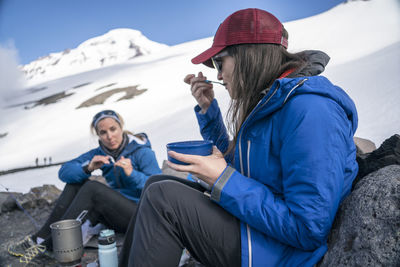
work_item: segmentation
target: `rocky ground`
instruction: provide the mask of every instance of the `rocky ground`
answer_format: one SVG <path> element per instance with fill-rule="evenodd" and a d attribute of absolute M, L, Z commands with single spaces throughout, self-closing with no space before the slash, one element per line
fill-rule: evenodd
<path fill-rule="evenodd" d="M 7 251 L 8 244 L 22 239 L 27 235 L 34 233 L 36 229 L 34 224 L 28 216 L 24 212 L 19 209 L 14 209 L 10 211 L 0 213 L 0 254 L 0 266 L 13 266 L 18 262 L 19 258 L 9 255 Z M 50 205 L 40 205 L 34 208 L 25 209 L 28 214 L 33 217 L 36 222 L 41 225 L 45 222 L 54 206 L 54 203 Z M 82 259 L 82 267 L 87 266 L 88 263 L 96 261 L 97 257 L 97 249 L 85 248 L 84 255 Z M 46 257 L 43 263 L 43 266 L 55 267 L 59 266 L 55 259 Z"/>
<path fill-rule="evenodd" d="M 18 266 L 19 258 L 11 255 L 7 252 L 7 248 L 10 243 L 18 241 L 22 239 L 26 236 L 35 233 L 40 225 L 41 227 L 49 216 L 61 191 L 52 185 L 42 185 L 44 186 L 32 188 L 29 193 L 25 194 L 18 193 L 0 192 L 0 242 L 0 267 L 7 266 Z M 97 266 L 98 251 L 97 248 L 97 236 L 93 236 L 84 249 L 84 253 L 81 262 L 81 267 L 89 266 L 88 264 L 92 263 L 91 267 Z M 53 267 L 60 266 L 54 258 L 54 257 L 41 257 L 42 265 L 40 266 Z M 181 267 L 203 267 L 199 263 L 192 258 L 185 257 L 185 261 L 182 261 Z M 118 252 L 120 252 L 123 242 L 123 234 L 117 234 L 117 244 Z M 18 208 L 14 199 L 17 199 L 20 206 Z"/>
<path fill-rule="evenodd" d="M 22 211 L 17 209 L 10 212 L 6 212 L 0 213 L 0 240 L 2 241 L 0 244 L 0 266 L 15 266 L 19 258 L 10 255 L 7 251 L 7 247 L 9 243 L 20 240 L 27 235 L 34 233 L 36 230 L 34 225 L 27 215 Z M 40 225 L 44 223 L 55 204 L 48 206 L 26 210 Z M 89 266 L 88 264 L 96 262 L 92 267 L 97 265 L 97 249 L 85 247 L 83 256 L 81 262 L 81 266 L 84 267 Z M 42 266 L 51 267 L 58 267 L 60 266 L 54 258 L 46 257 L 43 262 Z M 192 258 L 188 258 L 181 267 L 205 267 Z M 122 244 L 123 237 L 118 235 L 117 239 L 118 251 L 120 251 Z M 89 243 L 93 243 L 92 239 Z"/>

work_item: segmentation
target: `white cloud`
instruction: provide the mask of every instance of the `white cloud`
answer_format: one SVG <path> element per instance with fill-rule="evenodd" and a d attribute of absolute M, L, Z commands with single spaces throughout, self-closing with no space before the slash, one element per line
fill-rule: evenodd
<path fill-rule="evenodd" d="M 2 107 L 6 104 L 7 100 L 11 98 L 16 95 L 17 91 L 23 88 L 25 84 L 25 79 L 23 74 L 18 66 L 18 53 L 13 44 L 10 43 L 5 45 L 0 43 L 0 107 Z"/>

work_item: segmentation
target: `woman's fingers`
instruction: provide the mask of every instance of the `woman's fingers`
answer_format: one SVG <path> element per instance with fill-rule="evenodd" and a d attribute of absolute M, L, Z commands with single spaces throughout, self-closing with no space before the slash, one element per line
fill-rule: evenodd
<path fill-rule="evenodd" d="M 127 176 L 128 176 L 132 173 L 133 169 L 132 163 L 130 158 L 126 158 L 122 156 L 115 164 L 115 166 L 121 167 L 124 171 Z"/>
<path fill-rule="evenodd" d="M 199 156 L 187 154 L 178 153 L 174 151 L 168 151 L 168 155 L 180 161 L 191 164 L 196 162 L 196 160 Z"/>
<path fill-rule="evenodd" d="M 186 83 L 190 85 L 191 84 L 191 80 L 196 76 L 193 74 L 189 74 L 185 76 L 184 81 Z"/>
<path fill-rule="evenodd" d="M 186 165 L 176 164 L 169 161 L 167 161 L 167 165 L 171 168 L 177 171 L 182 172 L 191 172 L 191 167 L 190 165 Z"/>
<path fill-rule="evenodd" d="M 193 96 L 196 97 L 206 95 L 211 93 L 209 91 L 213 89 L 213 85 L 211 84 L 206 83 L 202 81 L 194 83 L 191 87 L 191 91 Z"/>
<path fill-rule="evenodd" d="M 226 168 L 227 164 L 220 151 L 215 148 L 213 154 L 208 156 L 203 156 L 183 154 L 172 151 L 168 152 L 169 156 L 178 160 L 190 164 L 188 165 L 181 165 L 172 163 L 168 161 L 167 164 L 172 168 L 178 171 L 189 172 L 196 175 L 200 175 L 201 179 L 209 184 L 213 184 L 223 171 Z"/>
<path fill-rule="evenodd" d="M 94 156 L 90 162 L 88 167 L 89 171 L 93 171 L 103 166 L 103 164 L 108 164 L 110 163 L 109 158 L 108 156 L 107 156 L 98 155 Z"/>
<path fill-rule="evenodd" d="M 214 89 L 211 87 L 213 86 L 209 87 L 202 86 L 200 87 L 194 89 L 196 90 L 192 91 L 192 95 L 198 100 L 200 98 L 205 97 L 211 93 L 212 92 L 208 92 Z"/>
<path fill-rule="evenodd" d="M 116 165 L 119 166 L 123 167 L 126 166 L 133 165 L 131 164 L 131 160 L 130 158 L 126 158 L 122 156 L 121 159 L 116 162 Z"/>
<path fill-rule="evenodd" d="M 95 164 L 109 164 L 110 162 L 110 161 L 108 156 L 104 156 L 98 155 L 94 157 L 93 156 L 92 162 Z"/>
<path fill-rule="evenodd" d="M 109 158 L 110 157 L 101 155 L 98 155 L 94 156 L 92 160 L 94 161 L 109 162 Z"/>
<path fill-rule="evenodd" d="M 193 74 L 187 74 L 184 79 L 184 82 L 191 85 L 196 82 L 201 81 L 207 80 L 205 79 L 207 78 L 203 76 L 202 72 L 199 72 L 198 77 L 197 77 Z"/>
<path fill-rule="evenodd" d="M 187 165 L 175 164 L 167 160 L 167 164 L 172 168 L 178 171 L 185 172 L 189 172 L 196 173 L 197 167 L 198 164 L 201 159 L 201 156 L 186 154 L 178 153 L 173 151 L 169 151 L 168 154 L 171 157 L 182 162 L 189 164 L 190 165 Z"/>
<path fill-rule="evenodd" d="M 193 74 L 189 74 L 185 76 L 184 81 L 186 83 L 191 85 L 191 92 L 193 96 L 196 100 L 201 108 L 203 113 L 206 112 L 206 111 L 214 98 L 213 84 L 209 83 L 204 82 L 207 78 L 201 73 L 203 72 L 199 72 L 197 77 Z"/>

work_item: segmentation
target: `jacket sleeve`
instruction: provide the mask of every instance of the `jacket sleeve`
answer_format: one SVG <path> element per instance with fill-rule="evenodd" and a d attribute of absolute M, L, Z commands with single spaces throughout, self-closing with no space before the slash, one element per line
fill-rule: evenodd
<path fill-rule="evenodd" d="M 156 159 L 155 154 L 149 147 L 144 147 L 137 150 L 134 154 L 130 156 L 132 162 L 136 161 L 138 167 L 133 169 L 132 173 L 128 177 L 121 169 L 122 184 L 124 188 L 130 189 L 133 191 L 138 190 L 142 190 L 149 176 L 161 173 L 161 169 L 159 167 Z M 136 159 L 135 161 L 134 156 Z"/>
<path fill-rule="evenodd" d="M 60 169 L 58 174 L 61 181 L 65 182 L 66 183 L 81 183 L 90 177 L 90 174 L 85 173 L 83 169 L 83 165 L 89 164 L 90 160 L 93 158 L 95 154 L 95 150 L 92 150 L 88 152 L 83 154 L 76 158 L 63 164 Z"/>
<path fill-rule="evenodd" d="M 205 114 L 200 113 L 201 109 L 198 105 L 194 108 L 200 129 L 200 132 L 204 140 L 211 140 L 217 147 L 222 153 L 226 152 L 229 146 L 229 137 L 225 126 L 223 120 L 221 112 L 216 99 L 214 99 L 210 106 Z M 230 158 L 226 161 L 231 162 Z"/>
<path fill-rule="evenodd" d="M 279 122 L 280 156 L 282 187 L 282 194 L 276 194 L 267 186 L 257 180 L 246 177 L 231 167 L 227 167 L 213 186 L 211 198 L 239 219 L 259 231 L 285 244 L 305 250 L 313 250 L 325 243 L 328 235 L 342 196 L 346 158 L 349 152 L 348 143 L 352 141 L 353 134 L 350 123 L 341 108 L 332 101 L 314 95 L 306 97 L 295 97 L 286 104 L 281 112 L 275 119 Z"/>

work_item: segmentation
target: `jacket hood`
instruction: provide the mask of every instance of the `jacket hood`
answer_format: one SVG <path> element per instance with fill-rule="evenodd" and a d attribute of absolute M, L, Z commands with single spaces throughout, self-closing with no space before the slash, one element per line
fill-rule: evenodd
<path fill-rule="evenodd" d="M 146 134 L 144 133 L 139 133 L 141 134 L 132 135 L 128 134 L 129 142 L 126 148 L 121 154 L 121 155 L 125 155 L 126 154 L 131 153 L 141 148 L 148 147 L 146 148 L 151 148 L 151 144 Z"/>
<path fill-rule="evenodd" d="M 290 78 L 306 76 L 315 76 L 321 74 L 324 70 L 330 59 L 330 57 L 325 53 L 321 51 L 317 50 L 306 50 L 299 53 L 300 56 L 306 63 L 302 68 L 289 75 Z"/>
<path fill-rule="evenodd" d="M 253 111 L 254 119 L 261 117 L 267 116 L 279 109 L 291 98 L 297 95 L 304 94 L 316 94 L 330 99 L 336 102 L 344 111 L 352 124 L 353 134 L 358 126 L 358 117 L 355 105 L 351 98 L 339 87 L 331 83 L 326 77 L 320 76 L 313 76 L 309 77 L 290 78 L 285 78 L 276 80 L 267 93 Z"/>

